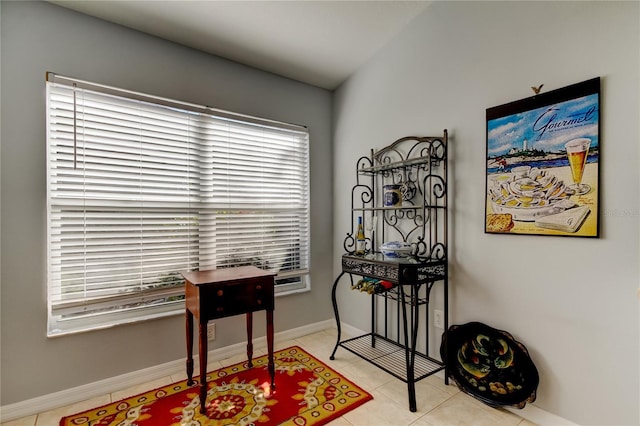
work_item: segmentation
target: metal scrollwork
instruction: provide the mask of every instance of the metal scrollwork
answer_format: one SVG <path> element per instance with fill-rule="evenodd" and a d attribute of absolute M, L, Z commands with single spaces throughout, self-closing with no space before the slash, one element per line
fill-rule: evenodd
<path fill-rule="evenodd" d="M 447 192 L 446 183 L 442 176 L 430 174 L 425 177 L 423 183 L 426 193 L 430 194 L 430 197 L 425 198 L 425 206 L 435 206 L 436 204 L 431 205 L 426 203 L 428 200 L 432 201 L 444 198 Z"/>
<path fill-rule="evenodd" d="M 429 254 L 429 258 L 436 260 L 444 260 L 446 257 L 446 248 L 444 244 L 440 243 L 436 243 L 432 248 L 430 253 Z"/>
<path fill-rule="evenodd" d="M 343 247 L 345 251 L 346 252 L 351 254 L 355 252 L 355 239 L 351 233 L 347 233 L 347 237 L 345 239 L 343 243 Z"/>
<path fill-rule="evenodd" d="M 401 190 L 402 198 L 403 202 L 410 202 L 415 197 L 417 190 L 415 183 L 408 178 L 399 185 L 401 185 L 400 192 Z"/>
<path fill-rule="evenodd" d="M 420 282 L 434 281 L 438 279 L 442 279 L 445 275 L 445 264 L 436 264 L 434 265 L 430 265 L 418 268 L 417 275 Z"/>
<path fill-rule="evenodd" d="M 357 171 L 365 170 L 372 167 L 373 165 L 372 160 L 368 157 L 360 157 L 358 161 L 357 162 Z M 359 181 L 359 175 L 356 175 L 357 180 Z"/>
<path fill-rule="evenodd" d="M 355 201 L 355 199 L 359 199 L 362 206 L 365 206 L 372 203 L 373 199 L 373 191 L 371 187 L 366 185 L 361 184 L 353 187 L 352 190 L 352 197 Z"/>
<path fill-rule="evenodd" d="M 375 197 L 373 186 L 373 179 L 370 172 L 366 172 L 373 167 L 373 159 L 366 156 L 358 158 L 356 169 L 356 185 L 353 186 L 351 197 L 351 209 L 353 213 L 352 218 L 350 231 L 343 242 L 343 247 L 346 252 L 350 254 L 355 253 L 356 248 L 357 216 L 364 217 L 363 213 L 366 208 L 370 208 L 374 207 Z M 367 252 L 373 251 L 373 243 L 371 238 L 367 238 L 365 242 Z"/>
<path fill-rule="evenodd" d="M 430 156 L 438 163 L 446 159 L 447 151 L 445 142 L 441 139 L 437 138 L 432 140 Z"/>
<path fill-rule="evenodd" d="M 350 254 L 342 256 L 342 271 L 334 282 L 331 293 L 338 338 L 330 358 L 333 359 L 339 345 L 389 372 L 390 364 L 401 364 L 397 377 L 404 375 L 408 384 L 409 409 L 416 412 L 415 381 L 445 369 L 445 385 L 448 377 L 445 364 L 428 357 L 430 337 L 429 302 L 431 290 L 436 282 L 443 282 L 443 329 L 448 331 L 447 206 L 447 148 L 448 134 L 446 129 L 442 137 L 404 137 L 358 161 L 356 184 L 352 189 L 351 200 L 352 213 L 351 228 L 344 241 L 344 249 Z M 355 275 L 369 278 L 371 299 L 371 332 L 359 337 L 341 340 L 341 324 L 336 296 L 338 283 L 344 274 L 349 274 L 353 288 Z M 385 356 L 370 358 L 368 345 L 381 351 L 385 343 L 393 346 L 399 357 L 392 362 Z M 355 254 L 358 231 L 358 218 L 362 218 L 365 240 L 365 255 Z M 424 338 L 418 336 L 418 328 L 423 321 L 427 325 Z M 422 363 L 416 363 L 420 359 L 427 360 L 429 371 L 425 373 Z M 423 341 L 426 348 L 423 353 L 416 349 Z M 389 281 L 372 284 L 376 279 Z"/>
<path fill-rule="evenodd" d="M 348 233 L 343 243 L 343 247 L 346 253 L 351 254 L 356 254 L 356 239 L 352 234 Z M 365 253 L 371 253 L 373 250 L 373 242 L 371 238 L 365 238 Z"/>
<path fill-rule="evenodd" d="M 356 184 L 352 190 L 352 228 L 345 239 L 344 248 L 349 253 L 354 253 L 358 217 L 362 217 L 366 232 L 366 253 L 375 253 L 383 242 L 400 240 L 410 244 L 414 247 L 413 253 L 421 262 L 446 258 L 446 210 L 447 176 L 446 166 L 447 150 L 447 133 L 445 129 L 444 137 L 404 137 L 377 151 L 371 151 L 371 156 L 358 158 Z M 386 203 L 383 188 L 389 185 L 398 185 L 399 187 L 388 189 L 399 194 L 400 202 Z"/>
<path fill-rule="evenodd" d="M 355 274 L 365 276 L 371 276 L 393 281 L 398 281 L 398 270 L 397 266 L 371 262 L 371 263 L 358 259 L 352 259 L 343 257 L 342 262 L 343 270 Z"/>
<path fill-rule="evenodd" d="M 418 240 L 416 244 L 416 257 L 423 261 L 440 261 L 446 259 L 446 246 L 442 243 L 437 242 L 430 246 L 426 240 L 422 237 L 418 237 Z"/>

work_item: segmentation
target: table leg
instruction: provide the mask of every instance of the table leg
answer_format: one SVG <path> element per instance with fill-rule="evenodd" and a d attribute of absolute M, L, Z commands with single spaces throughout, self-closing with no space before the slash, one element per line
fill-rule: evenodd
<path fill-rule="evenodd" d="M 201 413 L 206 416 L 206 407 L 207 385 L 207 355 L 208 351 L 207 330 L 207 322 L 199 321 L 199 341 L 200 375 L 200 399 Z"/>
<path fill-rule="evenodd" d="M 248 367 L 251 368 L 253 367 L 252 360 L 253 353 L 252 334 L 253 315 L 252 312 L 247 312 L 246 315 L 247 343 L 247 349 Z"/>
<path fill-rule="evenodd" d="M 275 389 L 275 374 L 274 351 L 274 337 L 273 314 L 273 310 L 266 310 L 267 324 L 267 335 L 268 357 L 268 369 L 271 379 L 271 390 Z"/>
<path fill-rule="evenodd" d="M 186 367 L 188 380 L 187 383 L 190 387 L 194 383 L 193 378 L 193 371 L 194 367 L 193 358 L 193 315 L 189 309 L 186 309 L 186 334 L 187 356 Z"/>

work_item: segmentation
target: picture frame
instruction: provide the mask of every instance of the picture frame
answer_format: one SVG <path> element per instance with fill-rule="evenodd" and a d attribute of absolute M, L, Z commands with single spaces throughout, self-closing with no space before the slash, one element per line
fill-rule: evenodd
<path fill-rule="evenodd" d="M 599 214 L 600 110 L 600 77 L 520 100 L 486 109 L 486 170 L 485 201 L 485 233 L 589 237 L 598 238 L 600 225 Z"/>

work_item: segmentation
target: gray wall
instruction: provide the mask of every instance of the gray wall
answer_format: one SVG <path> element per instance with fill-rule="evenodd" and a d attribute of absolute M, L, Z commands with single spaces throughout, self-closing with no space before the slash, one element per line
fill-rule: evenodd
<path fill-rule="evenodd" d="M 275 332 L 318 322 L 332 317 L 329 295 L 333 254 L 332 247 L 331 92 L 243 66 L 46 3 L 1 1 L 1 99 L 2 103 L 1 188 L 2 192 L 1 289 L 2 382 L 0 403 L 4 405 L 179 359 L 184 357 L 184 318 L 178 316 L 76 335 L 50 339 L 46 338 L 46 201 L 45 72 L 49 71 L 90 81 L 272 119 L 306 125 L 310 130 L 312 236 L 311 273 L 312 292 L 276 298 Z M 241 342 L 245 336 L 243 316 L 218 321 L 217 336 L 210 349 Z M 264 336 L 264 318 L 257 314 L 254 326 L 255 337 Z"/>
<path fill-rule="evenodd" d="M 391 43 L 338 89 L 334 98 L 334 249 L 337 256 L 349 226 L 350 188 L 355 178 L 355 159 L 406 135 L 439 135 L 445 127 L 450 130 L 451 256 L 451 321 L 456 324 L 477 320 L 507 331 L 526 344 L 541 374 L 536 406 L 582 425 L 639 425 L 639 304 L 636 292 L 639 282 L 639 93 L 640 11 L 638 2 L 454 2 L 435 2 Z M 595 239 L 484 234 L 485 148 L 485 108 L 534 95 L 529 87 L 544 84 L 544 92 L 598 76 L 602 77 L 601 128 L 601 238 Z M 367 330 L 368 301 L 345 289 L 340 295 L 344 321 Z M 334 262 L 334 274 L 339 270 L 338 256 Z M 434 303 L 441 306 L 442 298 L 435 297 Z"/>

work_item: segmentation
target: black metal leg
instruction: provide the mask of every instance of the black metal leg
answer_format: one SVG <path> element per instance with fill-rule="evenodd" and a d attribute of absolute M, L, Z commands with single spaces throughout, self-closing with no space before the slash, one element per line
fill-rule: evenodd
<path fill-rule="evenodd" d="M 337 285 L 339 281 L 344 274 L 342 271 L 338 276 L 334 282 L 332 289 L 332 301 L 335 319 L 336 319 L 337 331 L 337 339 L 336 344 L 331 354 L 330 359 L 333 360 L 335 359 L 335 354 L 341 340 L 341 326 L 338 309 L 336 297 L 336 291 Z"/>
<path fill-rule="evenodd" d="M 446 339 L 448 331 L 449 324 L 448 323 L 448 279 L 445 279 L 443 283 L 444 287 L 444 331 L 441 339 Z M 445 344 L 444 351 L 444 359 L 442 360 L 445 364 L 444 375 L 445 373 L 445 379 L 444 381 L 447 386 L 449 383 L 449 365 L 446 361 L 448 358 L 447 350 L 447 346 Z"/>
<path fill-rule="evenodd" d="M 399 293 L 401 302 L 401 306 L 403 323 L 403 329 L 405 353 L 405 358 L 407 373 L 407 382 L 408 390 L 409 408 L 411 412 L 417 412 L 417 407 L 415 389 L 415 383 L 412 359 L 415 359 L 415 346 L 409 346 L 409 333 L 407 323 L 406 301 L 403 286 L 399 286 Z M 413 330 L 411 333 L 411 338 L 413 341 Z M 414 307 L 410 304 L 412 313 Z"/>
<path fill-rule="evenodd" d="M 411 289 L 411 323 L 410 321 L 411 333 L 410 362 L 407 368 L 408 374 L 408 380 L 411 384 L 410 392 L 414 394 L 413 401 L 414 412 L 417 410 L 415 398 L 415 363 L 417 339 L 419 324 L 419 310 L 420 306 L 418 302 L 418 294 L 420 286 L 412 286 Z M 411 398 L 410 403 L 411 405 Z"/>
<path fill-rule="evenodd" d="M 334 360 L 337 348 L 341 346 L 404 381 L 407 385 L 409 408 L 411 412 L 417 412 L 416 383 L 416 359 L 425 358 L 438 364 L 437 360 L 430 358 L 429 353 L 429 296 L 434 282 L 398 284 L 394 291 L 395 295 L 385 297 L 384 313 L 385 319 L 385 339 L 399 347 L 399 356 L 404 351 L 406 369 L 401 373 L 392 372 L 384 368 L 381 364 L 358 353 L 356 348 L 350 345 L 350 341 L 358 341 L 369 336 L 372 349 L 376 347 L 376 343 L 383 337 L 377 334 L 377 318 L 379 306 L 375 294 L 371 299 L 371 332 L 359 337 L 342 341 L 340 320 L 336 296 L 338 283 L 345 273 L 349 274 L 353 284 L 353 275 L 349 272 L 342 271 L 334 282 L 331 295 L 337 329 L 337 340 L 329 359 Z M 394 300 L 396 304 L 395 315 L 395 342 L 387 339 L 388 299 Z M 424 354 L 417 351 L 421 317 L 420 307 L 427 305 L 425 318 L 426 324 L 425 332 L 426 342 L 426 350 Z M 448 366 L 443 362 L 440 368 L 425 372 L 420 368 L 417 373 L 419 380 L 438 371 L 445 370 L 445 384 L 448 384 Z M 448 326 L 448 302 L 446 282 L 445 283 L 445 317 L 444 321 L 445 333 Z M 421 291 L 426 284 L 426 296 L 421 296 Z"/>
<path fill-rule="evenodd" d="M 376 347 L 376 332 L 375 321 L 377 316 L 376 311 L 376 300 L 375 302 L 376 297 L 374 293 L 370 296 L 371 300 L 371 313 L 372 311 L 371 318 L 370 328 L 371 332 L 370 334 L 371 336 L 371 347 L 374 348 Z"/>

